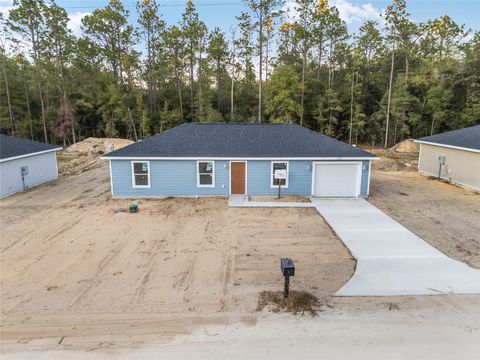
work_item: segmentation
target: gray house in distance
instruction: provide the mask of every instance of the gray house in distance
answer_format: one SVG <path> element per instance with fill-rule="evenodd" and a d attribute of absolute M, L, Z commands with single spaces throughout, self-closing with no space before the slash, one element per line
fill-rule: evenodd
<path fill-rule="evenodd" d="M 464 187 L 480 191 L 480 125 L 470 127 L 451 131 L 431 136 L 424 137 L 414 141 L 420 144 L 418 168 L 419 172 L 424 175 L 438 177 L 460 185 Z"/>
<path fill-rule="evenodd" d="M 283 195 L 294 195 L 328 197 L 366 197 L 369 193 L 371 160 L 378 159 L 372 154 L 300 126 L 291 124 L 215 124 L 187 123 L 110 153 L 101 157 L 110 161 L 111 188 L 113 197 L 211 196 L 226 196 L 234 194 L 273 196 L 277 193 L 280 180 Z M 285 178 L 281 179 L 274 178 L 275 170 L 284 170 Z"/>
<path fill-rule="evenodd" d="M 56 152 L 62 148 L 54 145 L 39 142 L 0 134 L 0 197 L 5 197 L 54 179 L 58 178 Z"/>

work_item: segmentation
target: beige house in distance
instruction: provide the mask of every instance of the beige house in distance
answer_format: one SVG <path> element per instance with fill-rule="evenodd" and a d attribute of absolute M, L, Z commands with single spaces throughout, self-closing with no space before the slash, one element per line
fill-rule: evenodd
<path fill-rule="evenodd" d="M 420 145 L 419 156 L 418 169 L 421 174 L 428 176 L 434 176 L 468 188 L 480 191 L 480 125 L 426 137 L 414 141 Z"/>

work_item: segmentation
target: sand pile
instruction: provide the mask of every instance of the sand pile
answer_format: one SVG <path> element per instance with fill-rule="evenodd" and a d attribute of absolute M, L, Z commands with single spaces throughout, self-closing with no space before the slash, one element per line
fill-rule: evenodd
<path fill-rule="evenodd" d="M 65 149 L 65 152 L 72 153 L 91 153 L 91 152 L 99 154 L 99 153 L 103 154 L 111 150 L 117 150 L 129 144 L 133 143 L 133 141 L 125 139 L 113 138 L 98 138 L 90 137 L 82 141 L 74 144 Z"/>
<path fill-rule="evenodd" d="M 90 137 L 82 141 L 72 145 L 58 153 L 58 167 L 60 175 L 69 175 L 81 173 L 94 167 L 99 166 L 105 162 L 100 159 L 101 156 L 111 151 L 117 150 L 134 142 L 130 140 L 114 138 L 96 138 Z"/>
<path fill-rule="evenodd" d="M 400 153 L 418 153 L 419 151 L 419 144 L 415 143 L 413 139 L 407 139 L 397 144 L 388 150 Z"/>

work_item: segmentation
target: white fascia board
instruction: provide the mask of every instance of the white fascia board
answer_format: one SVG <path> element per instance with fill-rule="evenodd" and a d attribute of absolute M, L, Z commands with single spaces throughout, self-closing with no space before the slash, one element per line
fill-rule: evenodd
<path fill-rule="evenodd" d="M 14 160 L 32 156 L 43 154 L 55 151 L 55 152 L 58 151 L 62 150 L 62 147 L 58 147 L 58 148 L 51 149 L 38 152 L 21 155 L 7 158 L 4 159 L 0 159 L 0 162 L 4 162 Z"/>
<path fill-rule="evenodd" d="M 379 160 L 379 157 L 202 157 L 145 157 L 141 156 L 137 157 L 113 157 L 105 156 L 100 158 L 103 160 L 202 160 L 207 158 L 210 160 L 240 160 L 244 161 L 265 160 L 272 161 L 279 160 L 279 161 L 286 160 L 284 161 L 291 160 L 342 160 Z"/>
<path fill-rule="evenodd" d="M 466 151 L 480 153 L 480 150 L 469 148 L 462 147 L 450 145 L 447 145 L 438 143 L 416 140 L 413 141 L 417 143 L 423 144 L 441 147 L 449 148 Z"/>

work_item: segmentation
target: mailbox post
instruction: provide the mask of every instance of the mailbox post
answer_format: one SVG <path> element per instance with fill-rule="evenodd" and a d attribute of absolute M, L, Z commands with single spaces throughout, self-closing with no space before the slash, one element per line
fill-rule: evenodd
<path fill-rule="evenodd" d="M 286 180 L 287 176 L 287 171 L 284 169 L 276 169 L 274 172 L 274 177 L 277 181 L 278 179 L 278 197 L 280 200 L 281 194 L 281 180 Z"/>
<path fill-rule="evenodd" d="M 290 276 L 294 276 L 295 272 L 295 267 L 292 259 L 288 258 L 281 258 L 281 267 L 282 275 L 283 275 L 285 279 L 284 284 L 284 299 L 288 298 L 289 294 L 289 280 Z"/>

